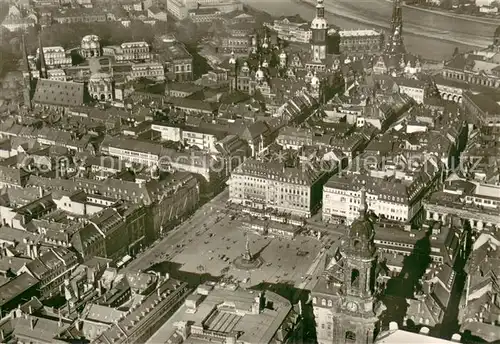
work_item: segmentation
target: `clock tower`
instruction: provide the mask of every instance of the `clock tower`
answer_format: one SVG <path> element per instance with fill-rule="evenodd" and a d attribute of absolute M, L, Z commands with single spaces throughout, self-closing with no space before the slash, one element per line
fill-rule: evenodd
<path fill-rule="evenodd" d="M 359 191 L 361 196 L 359 217 L 352 224 L 345 245 L 342 249 L 344 258 L 343 273 L 343 281 L 336 311 L 332 314 L 334 342 L 339 343 L 366 344 L 373 343 L 377 329 L 378 319 L 375 313 L 375 307 L 376 301 L 374 295 L 375 291 L 376 251 L 374 243 L 374 229 L 372 223 L 366 215 L 366 196 L 364 187 Z"/>
<path fill-rule="evenodd" d="M 378 316 L 384 311 L 385 306 L 377 300 L 378 289 L 377 282 L 377 258 L 374 240 L 374 229 L 372 223 L 366 214 L 366 194 L 364 187 L 357 191 L 360 196 L 360 215 L 352 224 L 347 234 L 338 247 L 333 247 L 327 252 L 325 271 L 311 292 L 312 302 L 314 311 L 317 340 L 318 344 L 369 344 L 373 343 L 378 330 Z"/>
<path fill-rule="evenodd" d="M 325 9 L 323 4 L 324 0 L 317 0 L 316 10 L 316 14 L 315 18 L 311 21 L 311 31 L 312 35 L 311 42 L 311 50 L 313 62 L 321 62 L 326 59 L 327 53 L 327 45 L 328 23 L 325 17 Z"/>

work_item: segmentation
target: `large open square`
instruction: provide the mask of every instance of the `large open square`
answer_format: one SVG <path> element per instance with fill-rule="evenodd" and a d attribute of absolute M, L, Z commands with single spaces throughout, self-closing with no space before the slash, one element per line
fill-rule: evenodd
<path fill-rule="evenodd" d="M 262 283 L 285 283 L 303 289 L 307 287 L 312 287 L 313 277 L 318 273 L 323 250 L 321 242 L 315 238 L 306 236 L 298 236 L 292 240 L 278 237 L 262 236 L 244 229 L 242 214 L 236 217 L 226 209 L 227 191 L 225 191 L 197 210 L 195 214 L 155 245 L 137 257 L 124 270 L 133 270 L 137 269 L 146 271 L 151 268 L 165 272 L 175 270 L 197 274 L 207 274 L 215 277 L 230 276 L 238 280 L 242 286 L 249 287 Z M 239 270 L 233 263 L 235 259 L 245 253 L 246 236 L 248 232 L 250 254 L 261 258 L 262 263 L 259 268 L 252 270 Z"/>
<path fill-rule="evenodd" d="M 298 286 L 307 276 L 309 269 L 321 251 L 321 243 L 314 238 L 300 236 L 292 240 L 275 237 L 268 237 L 245 231 L 242 222 L 238 219 L 231 220 L 230 216 L 219 212 L 219 222 L 212 224 L 208 224 L 199 229 L 193 236 L 187 237 L 179 244 L 183 247 L 176 248 L 175 253 L 170 256 L 170 261 L 182 264 L 181 270 L 190 272 L 205 273 L 215 276 L 232 276 L 250 286 L 264 282 L 272 283 L 285 282 Z M 251 254 L 260 258 L 264 261 L 258 269 L 248 271 L 239 269 L 232 263 L 235 259 L 245 253 L 246 234 L 249 235 L 249 246 Z"/>

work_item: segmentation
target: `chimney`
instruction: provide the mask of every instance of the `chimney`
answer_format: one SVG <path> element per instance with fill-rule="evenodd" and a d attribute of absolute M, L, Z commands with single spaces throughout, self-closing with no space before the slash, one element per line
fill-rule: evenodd
<path fill-rule="evenodd" d="M 38 194 L 39 198 L 42 198 L 44 196 L 44 192 L 42 187 L 40 186 L 38 186 Z"/>
<path fill-rule="evenodd" d="M 103 295 L 102 294 L 102 284 L 101 280 L 98 280 L 97 283 L 97 291 L 99 296 Z"/>
<path fill-rule="evenodd" d="M 79 331 L 81 331 L 81 327 L 82 323 L 81 325 L 80 313 L 78 313 L 78 316 L 75 323 L 75 328 Z"/>
<path fill-rule="evenodd" d="M 33 255 L 33 259 L 35 259 L 39 257 L 38 246 L 38 244 L 33 244 L 33 248 L 31 249 L 33 249 L 32 253 Z"/>
<path fill-rule="evenodd" d="M 30 318 L 29 316 L 31 330 L 34 330 L 35 324 L 35 320 L 34 318 L 30 316 Z"/>

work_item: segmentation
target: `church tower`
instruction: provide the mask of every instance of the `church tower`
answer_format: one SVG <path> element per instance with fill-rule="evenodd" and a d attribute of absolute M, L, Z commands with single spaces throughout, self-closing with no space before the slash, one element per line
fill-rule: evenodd
<path fill-rule="evenodd" d="M 24 103 L 31 111 L 32 107 L 31 96 L 32 80 L 31 69 L 29 64 L 27 51 L 26 47 L 25 36 L 23 33 L 22 38 L 22 51 L 23 59 L 22 63 L 23 83 L 24 88 L 23 89 L 23 93 Z"/>
<path fill-rule="evenodd" d="M 393 55 L 405 53 L 405 49 L 403 41 L 403 22 L 402 11 L 401 0 L 393 0 L 393 11 L 391 21 L 391 27 L 390 36 L 388 39 L 386 49 L 386 53 Z"/>
<path fill-rule="evenodd" d="M 326 59 L 327 51 L 327 43 L 328 23 L 325 17 L 325 9 L 323 4 L 324 0 L 317 0 L 316 11 L 316 17 L 312 20 L 311 25 L 312 36 L 311 43 L 311 48 L 312 58 L 314 62 L 321 62 Z"/>
<path fill-rule="evenodd" d="M 41 36 L 41 32 L 40 31 L 38 39 L 39 41 L 39 55 L 38 55 L 40 66 L 40 78 L 46 79 L 47 77 L 47 70 L 45 58 L 43 48 Z"/>
<path fill-rule="evenodd" d="M 377 256 L 374 241 L 374 228 L 366 213 L 366 196 L 364 186 L 360 191 L 361 196 L 360 207 L 360 216 L 352 223 L 343 251 L 344 260 L 343 271 L 343 280 L 338 307 L 333 314 L 333 335 L 334 343 L 365 344 L 374 343 L 378 322 L 378 318 L 375 312 L 375 276 Z"/>

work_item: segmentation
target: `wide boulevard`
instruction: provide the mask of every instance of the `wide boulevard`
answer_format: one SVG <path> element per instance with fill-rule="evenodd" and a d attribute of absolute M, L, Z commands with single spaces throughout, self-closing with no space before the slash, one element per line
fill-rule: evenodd
<path fill-rule="evenodd" d="M 405 6 L 403 9 L 404 33 L 405 44 L 410 52 L 421 55 L 426 58 L 438 60 L 449 58 L 455 47 L 465 50 L 476 48 L 484 48 L 492 42 L 493 33 L 500 24 L 500 20 L 487 19 L 459 16 L 444 12 L 430 11 Z M 327 18 L 331 24 L 344 29 L 365 29 L 372 28 L 385 30 L 389 29 L 392 10 L 392 2 L 387 0 L 325 0 L 325 8 L 328 13 Z M 315 3 L 315 0 L 244 0 L 245 3 L 260 10 L 263 10 L 275 16 L 300 14 L 304 19 L 311 20 L 315 14 L 314 8 L 306 2 Z"/>

